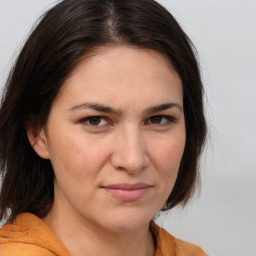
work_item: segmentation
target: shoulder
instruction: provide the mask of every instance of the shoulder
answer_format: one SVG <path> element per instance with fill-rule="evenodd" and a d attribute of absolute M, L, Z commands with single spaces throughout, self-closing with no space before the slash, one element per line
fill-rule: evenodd
<path fill-rule="evenodd" d="M 0 255 L 3 256 L 48 256 L 56 256 L 56 254 L 55 254 L 50 251 L 46 249 L 33 244 L 24 243 L 20 242 L 6 242 L 0 244 Z"/>
<path fill-rule="evenodd" d="M 160 228 L 158 225 L 153 222 L 151 222 L 150 227 L 153 234 L 155 238 L 156 244 L 156 252 L 155 256 L 207 256 L 207 254 L 198 246 L 184 241 L 176 238 L 167 232 L 164 228 Z"/>
<path fill-rule="evenodd" d="M 16 224 L 7 224 L 3 226 L 0 230 L 0 255 L 3 256 L 43 256 L 54 256 L 58 255 L 65 256 L 70 256 L 69 252 L 64 247 L 55 235 L 45 223 L 40 219 L 34 215 L 29 213 L 23 213 L 16 218 Z"/>
<path fill-rule="evenodd" d="M 175 238 L 176 247 L 177 255 L 185 256 L 189 255 L 190 256 L 207 256 L 207 255 L 202 249 L 202 248 L 196 245 L 179 239 Z"/>

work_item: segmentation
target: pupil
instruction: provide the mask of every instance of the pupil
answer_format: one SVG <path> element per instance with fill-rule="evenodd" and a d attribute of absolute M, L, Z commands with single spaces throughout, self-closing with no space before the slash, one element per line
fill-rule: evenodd
<path fill-rule="evenodd" d="M 158 116 L 157 117 L 153 117 L 152 116 L 151 121 L 153 124 L 157 124 L 161 123 L 162 117 Z"/>
<path fill-rule="evenodd" d="M 89 123 L 92 125 L 98 125 L 99 124 L 101 120 L 100 117 L 93 117 L 89 119 Z"/>

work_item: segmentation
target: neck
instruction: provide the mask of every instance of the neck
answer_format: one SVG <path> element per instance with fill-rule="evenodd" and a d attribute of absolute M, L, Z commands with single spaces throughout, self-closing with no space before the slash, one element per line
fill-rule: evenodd
<path fill-rule="evenodd" d="M 47 216 L 43 220 L 55 233 L 63 244 L 73 256 L 80 256 L 84 255 L 91 256 L 101 255 L 108 256 L 126 256 L 130 255 L 153 256 L 155 251 L 153 238 L 148 225 L 132 231 L 126 232 L 113 232 L 101 227 L 95 223 L 91 223 L 82 217 L 74 214 L 72 216 L 65 211 L 58 211 L 54 206 Z"/>

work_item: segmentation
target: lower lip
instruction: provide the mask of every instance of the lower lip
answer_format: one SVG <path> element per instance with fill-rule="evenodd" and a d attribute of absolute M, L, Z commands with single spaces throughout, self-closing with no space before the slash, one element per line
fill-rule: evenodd
<path fill-rule="evenodd" d="M 147 188 L 132 189 L 130 190 L 122 189 L 104 188 L 105 191 L 114 197 L 122 201 L 128 202 L 135 201 L 136 201 L 142 198 L 144 194 L 148 191 L 150 187 L 145 187 Z"/>

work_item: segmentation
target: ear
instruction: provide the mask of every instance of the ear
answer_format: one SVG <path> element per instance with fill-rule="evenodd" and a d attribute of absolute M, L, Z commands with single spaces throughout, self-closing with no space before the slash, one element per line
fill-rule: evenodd
<path fill-rule="evenodd" d="M 42 127 L 32 126 L 34 125 L 27 125 L 26 128 L 28 139 L 30 143 L 34 150 L 41 158 L 48 159 L 50 158 L 50 156 L 47 143 L 47 139 L 45 131 Z"/>

